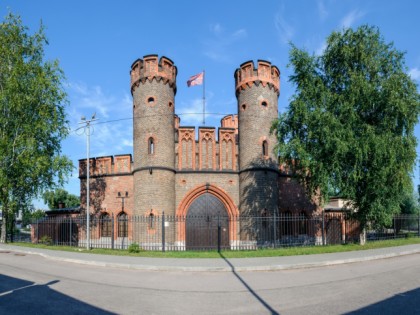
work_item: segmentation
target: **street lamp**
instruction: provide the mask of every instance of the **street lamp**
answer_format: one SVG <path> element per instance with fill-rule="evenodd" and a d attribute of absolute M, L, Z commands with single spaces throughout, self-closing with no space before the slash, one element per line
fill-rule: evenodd
<path fill-rule="evenodd" d="M 90 250 L 90 155 L 90 126 L 92 122 L 98 120 L 95 118 L 96 114 L 97 113 L 93 114 L 90 120 L 87 120 L 84 115 L 81 117 L 81 121 L 82 122 L 78 123 L 83 125 L 83 126 L 79 128 L 83 128 L 85 133 L 87 137 L 87 161 L 86 172 L 87 176 L 86 183 L 86 227 L 87 241 L 86 246 L 87 250 Z"/>

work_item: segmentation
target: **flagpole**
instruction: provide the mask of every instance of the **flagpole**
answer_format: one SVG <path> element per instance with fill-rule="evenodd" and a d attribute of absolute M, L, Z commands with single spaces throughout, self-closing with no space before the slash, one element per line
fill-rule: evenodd
<path fill-rule="evenodd" d="M 203 70 L 203 125 L 205 125 L 205 70 Z"/>

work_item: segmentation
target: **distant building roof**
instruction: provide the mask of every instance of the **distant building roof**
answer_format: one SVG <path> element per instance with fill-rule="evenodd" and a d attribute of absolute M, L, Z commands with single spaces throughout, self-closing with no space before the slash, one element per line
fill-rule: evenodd
<path fill-rule="evenodd" d="M 48 215 L 66 214 L 80 213 L 81 211 L 80 205 L 75 207 L 71 207 L 52 209 L 44 212 Z"/>

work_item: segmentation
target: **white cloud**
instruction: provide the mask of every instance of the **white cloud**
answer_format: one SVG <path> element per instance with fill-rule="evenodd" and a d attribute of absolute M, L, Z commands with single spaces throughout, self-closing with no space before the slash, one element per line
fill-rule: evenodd
<path fill-rule="evenodd" d="M 319 56 L 323 54 L 327 46 L 326 42 L 325 41 L 325 40 L 316 48 L 315 53 L 315 54 Z"/>
<path fill-rule="evenodd" d="M 323 20 L 327 17 L 329 13 L 326 8 L 323 0 L 318 0 L 317 3 L 317 7 L 319 15 L 321 19 L 322 20 Z"/>
<path fill-rule="evenodd" d="M 201 99 L 194 99 L 187 103 L 181 103 L 177 111 L 177 113 L 181 120 L 181 125 L 186 126 L 195 126 L 202 125 L 203 119 L 203 100 Z"/>
<path fill-rule="evenodd" d="M 410 69 L 408 73 L 410 77 L 414 80 L 420 80 L 420 69 L 418 68 L 414 68 Z"/>
<path fill-rule="evenodd" d="M 105 96 L 100 86 L 89 87 L 82 83 L 70 83 L 68 87 L 69 93 L 72 97 L 71 101 L 73 106 L 77 108 L 87 110 L 91 110 L 92 114 L 96 112 L 100 116 L 107 119 L 109 115 L 108 106 L 116 101 L 113 97 Z"/>
<path fill-rule="evenodd" d="M 210 31 L 215 34 L 219 34 L 223 31 L 221 25 L 218 23 L 214 24 L 211 24 L 210 27 Z"/>
<path fill-rule="evenodd" d="M 281 41 L 286 44 L 293 38 L 295 31 L 291 24 L 288 23 L 284 17 L 283 18 L 284 12 L 283 14 L 284 9 L 283 8 L 278 12 L 276 13 L 274 23 L 279 36 Z"/>
<path fill-rule="evenodd" d="M 222 62 L 229 62 L 231 58 L 231 46 L 237 42 L 247 37 L 247 33 L 246 29 L 239 29 L 232 32 L 226 32 L 221 25 L 218 23 L 210 26 L 210 30 L 212 34 L 212 38 L 208 39 L 203 42 L 204 46 L 204 55 L 215 61 Z"/>
<path fill-rule="evenodd" d="M 131 138 L 129 139 L 124 139 L 121 141 L 123 146 L 129 147 L 133 147 L 133 139 Z"/>
<path fill-rule="evenodd" d="M 238 39 L 245 38 L 247 35 L 247 33 L 245 29 L 240 29 L 236 31 L 232 34 L 232 38 L 234 39 Z"/>
<path fill-rule="evenodd" d="M 66 151 L 70 152 L 71 156 L 76 160 L 82 158 L 86 155 L 85 150 L 86 137 L 83 134 L 83 129 L 75 130 L 81 127 L 80 120 L 81 116 L 91 117 L 92 114 L 96 112 L 97 121 L 92 123 L 91 138 L 91 156 L 102 156 L 129 153 L 132 153 L 132 102 L 131 97 L 126 92 L 119 95 L 112 95 L 103 91 L 100 86 L 89 86 L 83 83 L 69 83 L 68 90 L 70 104 L 68 111 L 68 115 L 73 132 L 70 135 L 68 143 L 70 147 Z"/>
<path fill-rule="evenodd" d="M 354 10 L 350 12 L 341 20 L 340 25 L 341 28 L 349 28 L 358 20 L 363 17 L 366 13 L 357 9 Z"/>

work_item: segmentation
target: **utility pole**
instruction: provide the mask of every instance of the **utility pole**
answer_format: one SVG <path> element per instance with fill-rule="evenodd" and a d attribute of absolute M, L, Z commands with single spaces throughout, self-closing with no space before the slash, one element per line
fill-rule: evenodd
<path fill-rule="evenodd" d="M 91 134 L 90 130 L 90 126 L 92 122 L 96 121 L 95 117 L 96 113 L 92 115 L 91 120 L 87 120 L 84 115 L 83 117 L 82 115 L 80 124 L 84 125 L 78 129 L 83 128 L 85 133 L 87 137 L 87 153 L 86 174 L 86 229 L 86 246 L 87 250 L 90 250 L 90 134 Z"/>

